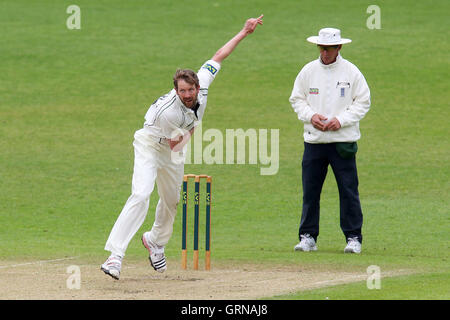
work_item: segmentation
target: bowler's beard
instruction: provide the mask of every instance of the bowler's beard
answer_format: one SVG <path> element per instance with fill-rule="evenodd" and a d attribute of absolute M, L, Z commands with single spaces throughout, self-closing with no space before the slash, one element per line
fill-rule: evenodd
<path fill-rule="evenodd" d="M 188 99 L 183 99 L 180 97 L 181 100 L 186 107 L 192 109 L 197 103 L 197 98 L 195 95 L 195 97 Z"/>

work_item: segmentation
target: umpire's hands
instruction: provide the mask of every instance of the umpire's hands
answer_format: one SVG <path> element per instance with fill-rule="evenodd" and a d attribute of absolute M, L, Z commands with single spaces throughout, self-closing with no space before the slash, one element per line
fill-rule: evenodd
<path fill-rule="evenodd" d="M 324 131 L 336 131 L 340 129 L 341 127 L 341 125 L 338 119 L 334 117 L 327 123 L 326 124 L 324 128 Z"/>
<path fill-rule="evenodd" d="M 311 119 L 311 122 L 314 127 L 315 128 L 321 131 L 325 131 L 326 123 L 324 122 L 328 119 L 324 116 L 319 114 L 314 114 Z"/>
<path fill-rule="evenodd" d="M 340 129 L 341 125 L 339 121 L 336 117 L 332 118 L 330 121 L 326 121 L 329 119 L 324 116 L 319 114 L 314 114 L 312 118 L 311 117 L 311 122 L 314 127 L 315 128 L 321 131 L 336 131 Z"/>

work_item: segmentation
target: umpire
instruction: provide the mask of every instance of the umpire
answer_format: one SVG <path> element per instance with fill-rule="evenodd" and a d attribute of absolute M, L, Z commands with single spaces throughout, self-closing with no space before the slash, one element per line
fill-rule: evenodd
<path fill-rule="evenodd" d="M 329 28 L 319 30 L 319 35 L 306 38 L 310 42 L 316 44 L 320 52 L 320 58 L 305 65 L 296 78 L 292 92 L 289 100 L 298 117 L 304 124 L 304 151 L 302 163 L 303 204 L 299 232 L 299 243 L 293 248 L 297 251 L 317 251 L 316 243 L 319 232 L 320 198 L 322 187 L 330 164 L 338 185 L 340 204 L 340 226 L 347 242 L 344 252 L 349 253 L 361 253 L 363 217 L 359 198 L 357 169 L 355 156 L 357 149 L 357 142 L 360 138 L 359 122 L 370 109 L 370 90 L 363 75 L 356 66 L 341 57 L 340 52 L 343 44 L 350 43 L 350 39 L 341 38 L 341 33 L 339 29 Z"/>

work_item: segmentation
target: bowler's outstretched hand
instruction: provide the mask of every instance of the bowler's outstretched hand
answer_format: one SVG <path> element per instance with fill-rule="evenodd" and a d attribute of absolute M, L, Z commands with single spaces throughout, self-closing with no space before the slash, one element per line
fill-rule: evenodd
<path fill-rule="evenodd" d="M 257 18 L 251 18 L 247 20 L 244 26 L 244 31 L 248 34 L 249 34 L 253 33 L 256 28 L 258 24 L 261 25 L 263 25 L 263 23 L 262 19 L 264 16 L 265 15 L 261 15 Z"/>

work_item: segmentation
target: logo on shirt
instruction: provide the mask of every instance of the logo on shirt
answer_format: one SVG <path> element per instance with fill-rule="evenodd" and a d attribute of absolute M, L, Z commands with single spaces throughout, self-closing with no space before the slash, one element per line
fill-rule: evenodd
<path fill-rule="evenodd" d="M 345 88 L 350 88 L 350 82 L 344 82 L 338 81 L 336 85 L 336 88 L 340 88 L 340 97 L 345 97 Z"/>
<path fill-rule="evenodd" d="M 336 88 L 339 87 L 345 87 L 350 88 L 350 82 L 342 82 L 338 81 L 336 87 Z"/>
<path fill-rule="evenodd" d="M 319 89 L 317 88 L 310 88 L 309 90 L 309 94 L 319 94 Z"/>
<path fill-rule="evenodd" d="M 211 72 L 211 74 L 215 75 L 215 74 L 217 71 L 217 69 L 210 64 L 207 64 L 203 67 L 206 69 Z"/>

